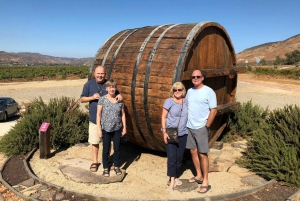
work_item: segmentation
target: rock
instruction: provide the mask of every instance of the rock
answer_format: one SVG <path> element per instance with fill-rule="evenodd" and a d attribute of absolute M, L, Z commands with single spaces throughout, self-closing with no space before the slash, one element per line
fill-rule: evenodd
<path fill-rule="evenodd" d="M 56 192 L 55 190 L 51 190 L 47 191 L 44 191 L 39 194 L 41 194 L 39 198 L 39 200 L 52 200 L 52 199 Z"/>
<path fill-rule="evenodd" d="M 57 200 L 61 200 L 64 196 L 64 194 L 62 193 L 57 193 L 55 196 L 56 201 Z"/>
<path fill-rule="evenodd" d="M 220 172 L 219 165 L 215 164 L 211 165 L 209 167 L 209 172 Z"/>
<path fill-rule="evenodd" d="M 41 191 L 46 191 L 50 188 L 47 187 L 49 186 L 43 185 L 41 187 L 40 186 L 38 190 Z"/>
<path fill-rule="evenodd" d="M 62 166 L 59 167 L 60 171 L 68 178 L 76 182 L 85 183 L 102 184 L 106 184 L 116 182 L 121 182 L 125 176 L 126 172 L 125 170 L 122 170 L 122 175 L 116 175 L 114 171 L 110 171 L 110 175 L 109 177 L 105 177 L 102 175 L 102 171 L 98 170 L 97 172 L 92 172 L 89 170 L 91 161 L 86 159 L 74 158 L 69 158 L 63 161 L 62 162 Z"/>
<path fill-rule="evenodd" d="M 238 142 L 235 142 L 231 143 L 231 146 L 236 148 L 240 148 L 241 146 L 242 145 Z"/>
<path fill-rule="evenodd" d="M 175 187 L 174 190 L 177 190 L 181 192 L 187 192 L 192 191 L 198 188 L 198 184 L 195 182 L 192 183 L 187 180 L 189 179 L 183 179 L 179 180 L 182 181 L 182 185 L 178 186 Z"/>
<path fill-rule="evenodd" d="M 28 188 L 29 187 L 34 186 L 34 181 L 31 177 L 30 179 L 26 180 L 19 184 L 20 185 L 24 186 Z"/>
<path fill-rule="evenodd" d="M 26 196 L 30 196 L 35 193 L 39 191 L 36 189 L 26 190 L 26 189 L 21 193 Z"/>
<path fill-rule="evenodd" d="M 223 147 L 223 142 L 215 142 L 212 146 L 213 149 L 221 150 Z"/>
<path fill-rule="evenodd" d="M 231 160 L 223 158 L 217 158 L 214 160 L 214 164 L 218 165 L 218 168 L 220 172 L 227 172 L 229 168 L 233 165 L 234 165 L 234 160 Z"/>
<path fill-rule="evenodd" d="M 250 175 L 248 176 L 244 176 L 246 177 L 242 178 L 241 182 L 249 185 L 255 186 L 259 186 L 264 184 L 268 182 L 266 180 L 262 178 L 257 175 Z"/>

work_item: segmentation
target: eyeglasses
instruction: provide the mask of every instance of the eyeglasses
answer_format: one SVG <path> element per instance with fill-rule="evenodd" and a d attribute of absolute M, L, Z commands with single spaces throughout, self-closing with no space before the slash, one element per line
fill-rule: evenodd
<path fill-rule="evenodd" d="M 198 79 L 204 76 L 191 76 L 192 80 L 193 79 L 197 78 Z"/>
<path fill-rule="evenodd" d="M 182 92 L 184 90 L 182 89 L 173 89 L 173 92 Z"/>

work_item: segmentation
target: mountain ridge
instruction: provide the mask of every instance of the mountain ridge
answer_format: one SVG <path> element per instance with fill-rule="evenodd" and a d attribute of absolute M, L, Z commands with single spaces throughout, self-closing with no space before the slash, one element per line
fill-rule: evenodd
<path fill-rule="evenodd" d="M 285 58 L 285 54 L 292 51 L 296 50 L 300 50 L 300 34 L 296 35 L 282 41 L 270 42 L 265 43 L 248 48 L 236 54 L 237 65 L 248 63 L 255 63 L 257 58 L 266 60 L 271 62 L 275 60 L 277 55 L 281 58 Z M 0 51 L 0 64 L 9 65 L 71 65 L 83 65 L 90 66 L 94 60 L 94 57 L 78 58 L 60 57 L 56 57 L 42 54 L 38 53 L 22 52 L 16 53 L 11 53 L 3 51 Z"/>
<path fill-rule="evenodd" d="M 245 63 L 247 60 L 249 63 L 253 63 L 257 60 L 255 58 L 264 59 L 267 61 L 273 61 L 277 58 L 275 57 L 278 56 L 281 58 L 285 58 L 285 54 L 289 52 L 291 52 L 295 50 L 299 50 L 300 52 L 300 34 L 296 35 L 282 41 L 264 43 L 259 45 L 248 48 L 237 54 L 236 55 L 237 64 Z"/>

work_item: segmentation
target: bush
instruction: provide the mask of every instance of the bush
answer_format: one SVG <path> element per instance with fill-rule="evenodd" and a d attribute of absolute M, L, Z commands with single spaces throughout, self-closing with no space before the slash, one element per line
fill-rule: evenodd
<path fill-rule="evenodd" d="M 41 98 L 35 99 L 26 107 L 26 111 L 22 116 L 19 122 L 5 135 L 3 137 L 0 142 L 0 151 L 9 156 L 17 154 L 25 154 L 39 146 L 39 128 L 42 122 L 50 122 L 50 140 L 52 149 L 56 149 L 64 147 L 68 147 L 77 143 L 87 141 L 88 135 L 88 123 L 89 119 L 87 113 L 83 113 L 79 108 L 80 106 L 79 102 L 67 97 L 57 98 L 51 99 L 49 103 L 45 104 Z"/>
<path fill-rule="evenodd" d="M 238 160 L 239 163 L 250 169 L 266 179 L 275 179 L 278 181 L 282 181 L 293 186 L 300 187 L 300 145 L 299 141 L 300 133 L 300 126 L 299 122 L 300 112 L 300 107 L 290 105 L 285 107 L 282 109 L 278 109 L 271 112 L 265 122 L 261 127 L 254 131 L 253 138 L 252 140 L 248 141 L 248 148 L 241 160 Z"/>
<path fill-rule="evenodd" d="M 226 127 L 227 134 L 224 136 L 223 141 L 231 141 L 240 138 L 248 139 L 252 136 L 253 132 L 254 131 L 258 129 L 267 116 L 269 111 L 268 108 L 264 109 L 257 105 L 253 106 L 252 101 L 253 100 L 251 100 L 247 102 L 242 104 L 238 109 L 231 114 L 229 119 L 227 129 Z"/>

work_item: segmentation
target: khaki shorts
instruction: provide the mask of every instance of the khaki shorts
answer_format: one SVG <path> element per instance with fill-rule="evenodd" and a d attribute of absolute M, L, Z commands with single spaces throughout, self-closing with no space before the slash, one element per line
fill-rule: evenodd
<path fill-rule="evenodd" d="M 98 137 L 97 128 L 97 124 L 95 124 L 91 122 L 89 122 L 89 135 L 88 142 L 91 144 L 98 144 L 103 140 Z"/>

